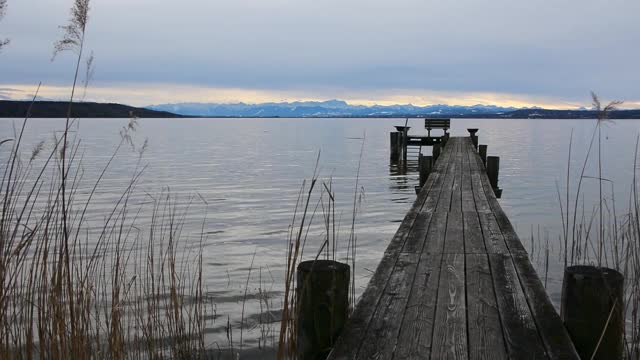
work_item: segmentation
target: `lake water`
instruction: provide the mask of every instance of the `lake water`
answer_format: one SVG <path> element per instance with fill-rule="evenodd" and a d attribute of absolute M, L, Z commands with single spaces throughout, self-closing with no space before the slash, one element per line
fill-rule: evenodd
<path fill-rule="evenodd" d="M 245 316 L 252 325 L 244 334 L 245 347 L 254 347 L 273 343 L 273 333 L 265 337 L 264 328 L 254 324 L 263 307 L 255 295 L 260 291 L 269 294 L 269 305 L 274 311 L 281 307 L 283 278 L 288 230 L 302 182 L 313 175 L 319 153 L 319 175 L 336 193 L 336 219 L 340 222 L 338 256 L 343 258 L 350 229 L 357 170 L 360 163 L 358 193 L 364 193 L 355 224 L 357 239 L 356 286 L 361 293 L 395 231 L 415 198 L 414 187 L 418 181 L 416 172 L 400 173 L 389 162 L 389 133 L 395 125 L 405 125 L 402 119 L 140 119 L 133 139 L 139 145 L 148 137 L 148 147 L 140 157 L 127 146 L 120 150 L 99 189 L 89 216 L 99 220 L 116 202 L 139 164 L 147 165 L 132 201 L 135 205 L 147 202 L 150 196 L 167 190 L 179 199 L 180 204 L 191 204 L 184 222 L 183 241 L 196 246 L 204 230 L 203 253 L 206 288 L 216 299 L 216 313 L 224 319 L 210 326 L 210 343 L 226 344 L 226 318 L 230 316 L 237 339 L 244 292 L 248 288 Z M 527 249 L 533 249 L 533 258 L 540 275 L 544 270 L 541 253 L 547 240 L 551 251 L 547 287 L 553 302 L 559 303 L 562 274 L 558 238 L 562 228 L 556 185 L 564 195 L 569 139 L 573 130 L 572 193 L 595 126 L 595 120 L 534 120 L 452 119 L 452 136 L 467 136 L 466 128 L 477 127 L 481 144 L 488 144 L 488 154 L 501 156 L 500 187 L 504 189 L 500 203 L 516 228 Z M 619 214 L 626 210 L 633 173 L 634 150 L 640 129 L 640 122 L 619 120 L 602 127 L 603 176 L 612 181 Z M 90 185 L 103 169 L 121 138 L 119 132 L 129 119 L 81 119 L 75 133 L 80 138 L 85 178 Z M 28 125 L 24 142 L 26 151 L 43 139 L 50 145 L 54 132 L 63 129 L 64 120 L 31 119 Z M 323 240 L 321 221 L 318 214 L 317 225 L 309 234 L 307 257 L 315 254 Z M 0 138 L 11 137 L 19 119 L 0 119 Z M 584 192 L 586 200 L 597 194 L 596 180 L 585 178 Z M 423 120 L 409 120 L 412 132 L 423 133 Z M 585 175 L 597 176 L 594 162 L 590 162 Z M 139 222 L 149 221 L 147 209 L 142 211 Z M 611 200 L 611 184 L 607 182 L 604 195 Z M 246 283 L 254 252 L 255 259 L 247 288 Z M 532 228 L 536 242 L 531 245 Z M 5 157 L 8 149 L 0 149 Z"/>

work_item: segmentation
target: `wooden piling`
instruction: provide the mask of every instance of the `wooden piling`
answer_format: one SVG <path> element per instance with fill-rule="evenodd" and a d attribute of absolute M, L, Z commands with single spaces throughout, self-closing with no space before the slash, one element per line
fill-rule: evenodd
<path fill-rule="evenodd" d="M 403 156 L 403 161 L 406 165 L 407 159 L 407 155 L 408 135 L 408 130 L 409 128 L 405 126 L 402 138 L 403 138 L 402 146 Z"/>
<path fill-rule="evenodd" d="M 436 161 L 438 158 L 441 152 L 441 145 L 439 144 L 434 144 L 432 149 L 432 153 L 433 161 Z"/>
<path fill-rule="evenodd" d="M 483 163 L 486 167 L 487 157 L 487 151 L 488 145 L 479 145 L 479 155 Z"/>
<path fill-rule="evenodd" d="M 580 356 L 584 359 L 623 359 L 624 345 L 624 279 L 622 274 L 616 270 L 591 266 L 572 266 L 565 269 L 563 284 L 561 306 L 561 317 Z"/>
<path fill-rule="evenodd" d="M 398 161 L 402 161 L 404 159 L 406 151 L 406 149 L 404 146 L 404 132 L 399 132 L 398 139 L 398 148 L 399 154 Z"/>
<path fill-rule="evenodd" d="M 499 172 L 500 162 L 500 158 L 496 156 L 488 156 L 487 158 L 486 169 L 489 180 L 493 190 L 497 198 L 501 197 L 502 190 L 498 186 Z"/>
<path fill-rule="evenodd" d="M 343 330 L 348 318 L 350 271 L 349 265 L 329 260 L 312 260 L 303 262 L 298 265 L 297 272 L 297 353 L 299 359 L 325 359 L 331 350 L 335 341 Z"/>
<path fill-rule="evenodd" d="M 419 181 L 420 187 L 424 186 L 428 177 L 432 170 L 433 164 L 433 157 L 431 156 L 423 156 L 421 155 L 419 159 Z"/>
<path fill-rule="evenodd" d="M 390 161 L 395 162 L 399 161 L 400 156 L 399 141 L 399 132 L 390 132 Z"/>
<path fill-rule="evenodd" d="M 478 147 L 478 138 L 477 133 L 478 129 L 476 128 L 470 128 L 466 130 L 469 132 L 473 144 L 477 151 Z"/>

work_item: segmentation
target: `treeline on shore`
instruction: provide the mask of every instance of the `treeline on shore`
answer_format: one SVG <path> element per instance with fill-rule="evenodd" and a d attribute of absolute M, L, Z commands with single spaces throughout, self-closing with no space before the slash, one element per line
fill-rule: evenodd
<path fill-rule="evenodd" d="M 161 111 L 156 111 L 147 109 L 112 103 L 76 102 L 71 107 L 71 118 L 127 118 L 131 117 L 148 118 L 174 118 L 182 116 L 167 112 Z M 45 101 L 38 101 L 34 102 L 26 101 L 7 101 L 0 101 L 0 117 L 9 118 L 23 118 L 27 117 L 36 118 L 66 118 L 69 108 L 69 102 Z"/>

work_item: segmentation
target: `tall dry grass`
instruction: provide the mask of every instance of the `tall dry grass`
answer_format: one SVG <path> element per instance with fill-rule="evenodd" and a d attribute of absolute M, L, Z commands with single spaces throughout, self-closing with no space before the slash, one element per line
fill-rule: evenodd
<path fill-rule="evenodd" d="M 83 56 L 90 0 L 74 0 L 69 23 L 62 27 L 64 35 L 54 46 L 54 56 L 69 50 L 77 56 L 64 130 L 49 143 L 41 142 L 31 149 L 23 149 L 23 137 L 29 122 L 29 111 L 13 138 L 0 139 L 0 150 L 4 150 L 0 190 L 0 359 L 69 358 L 120 359 L 203 358 L 207 356 L 204 334 L 212 299 L 207 297 L 202 280 L 202 237 L 198 248 L 188 250 L 181 234 L 186 209 L 167 191 L 154 197 L 149 194 L 146 203 L 131 202 L 144 168 L 140 161 L 116 202 L 106 211 L 93 200 L 115 157 L 129 146 L 136 148 L 140 157 L 147 145 L 146 141 L 137 148 L 132 139 L 137 125 L 134 118 L 121 131 L 121 141 L 99 175 L 92 179 L 85 179 L 81 142 L 76 128 L 78 120 L 71 117 Z M 86 61 L 86 88 L 93 60 L 91 55 Z M 151 221 L 140 221 L 139 216 L 151 212 Z M 88 215 L 95 210 L 105 215 L 98 219 Z M 0 0 L 0 15 L 4 14 L 6 0 Z"/>
<path fill-rule="evenodd" d="M 564 260 L 564 267 L 574 265 L 589 265 L 612 268 L 621 272 L 625 279 L 625 296 L 624 303 L 627 322 L 626 331 L 626 352 L 629 359 L 636 359 L 640 357 L 640 201 L 637 195 L 638 181 L 637 176 L 638 166 L 637 161 L 638 145 L 636 145 L 634 163 L 628 165 L 633 167 L 633 177 L 626 212 L 619 213 L 614 193 L 614 182 L 603 173 L 603 163 L 616 160 L 603 157 L 602 127 L 614 123 L 609 118 L 610 113 L 623 103 L 615 100 L 603 106 L 597 94 L 592 93 L 592 104 L 598 115 L 589 141 L 587 150 L 580 167 L 580 173 L 577 179 L 573 180 L 570 175 L 572 156 L 573 134 L 571 134 L 569 144 L 567 170 L 565 182 L 565 196 L 563 197 L 558 186 L 558 197 L 563 228 L 560 238 L 560 252 Z M 592 199 L 585 199 L 584 188 L 584 181 L 595 181 L 597 186 L 597 196 Z M 549 243 L 547 239 L 545 267 L 548 271 L 548 256 Z M 593 175 L 587 174 L 587 168 L 591 165 L 597 173 Z M 575 180 L 575 193 L 570 191 Z"/>
<path fill-rule="evenodd" d="M 349 302 L 352 311 L 355 306 L 356 299 L 355 284 L 357 236 L 356 229 L 356 220 L 365 197 L 364 189 L 359 185 L 360 168 L 364 151 L 364 147 L 366 136 L 364 136 L 362 142 L 357 169 L 350 217 L 348 237 L 345 245 L 340 240 L 342 215 L 338 214 L 336 219 L 336 194 L 333 190 L 333 181 L 331 177 L 325 180 L 320 179 L 318 168 L 320 160 L 320 151 L 317 158 L 314 172 L 310 180 L 302 183 L 297 200 L 287 242 L 285 285 L 283 306 L 278 343 L 277 359 L 298 359 L 297 338 L 298 333 L 297 322 L 299 311 L 297 307 L 296 277 L 297 265 L 304 260 L 317 260 L 322 257 L 327 260 L 339 261 L 350 265 L 351 281 L 349 287 Z M 320 215 L 323 230 L 322 240 L 318 249 L 305 252 L 310 232 L 314 225 L 314 221 Z"/>
<path fill-rule="evenodd" d="M 207 314 L 212 312 L 212 300 L 206 296 L 202 276 L 202 254 L 200 248 L 188 249 L 181 236 L 182 224 L 188 208 L 167 191 L 148 199 L 142 204 L 130 201 L 145 167 L 138 166 L 116 203 L 107 211 L 100 205 L 94 205 L 93 199 L 115 155 L 128 141 L 124 138 L 97 179 L 84 179 L 79 140 L 75 137 L 67 143 L 68 151 L 64 153 L 60 150 L 62 137 L 47 147 L 39 144 L 30 151 L 21 149 L 23 135 L 28 122 L 27 118 L 13 140 L 3 142 L 2 147 L 12 146 L 3 167 L 0 199 L 2 203 L 0 218 L 0 358 L 69 358 L 72 354 L 79 358 L 203 358 L 206 354 L 204 337 Z M 101 219 L 87 216 L 96 210 L 106 215 Z M 144 213 L 151 213 L 150 221 L 138 219 Z M 62 154 L 69 155 L 62 168 Z M 132 124 L 124 132 L 132 131 Z"/>

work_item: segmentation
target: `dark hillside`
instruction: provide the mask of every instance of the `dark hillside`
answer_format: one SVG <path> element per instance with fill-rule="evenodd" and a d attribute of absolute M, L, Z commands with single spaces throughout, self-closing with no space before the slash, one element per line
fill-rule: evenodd
<path fill-rule="evenodd" d="M 184 117 L 172 113 L 128 106 L 120 104 L 83 102 L 73 104 L 71 118 L 126 118 L 134 116 L 141 118 L 173 118 Z M 30 117 L 35 118 L 67 118 L 68 102 L 42 101 L 36 101 L 33 105 L 31 112 Z M 31 102 L 27 101 L 0 101 L 0 117 L 9 118 L 24 118 L 26 115 Z"/>

